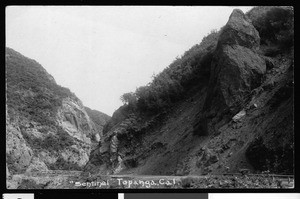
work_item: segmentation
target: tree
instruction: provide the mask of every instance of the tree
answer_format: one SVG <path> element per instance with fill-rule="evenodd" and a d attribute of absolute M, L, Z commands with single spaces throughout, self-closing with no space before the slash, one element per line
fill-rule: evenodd
<path fill-rule="evenodd" d="M 137 101 L 137 97 L 136 96 L 133 92 L 128 92 L 130 93 L 124 93 L 120 98 L 120 99 L 124 104 L 131 105 L 135 105 Z"/>

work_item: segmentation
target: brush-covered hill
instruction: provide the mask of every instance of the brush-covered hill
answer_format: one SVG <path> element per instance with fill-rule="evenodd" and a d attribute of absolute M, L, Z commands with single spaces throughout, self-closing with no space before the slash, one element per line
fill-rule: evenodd
<path fill-rule="evenodd" d="M 105 125 L 109 120 L 111 117 L 106 114 L 99 111 L 90 109 L 89 107 L 85 107 L 85 109 L 90 118 L 94 123 L 96 127 L 96 129 L 98 129 L 99 134 L 96 135 L 96 141 L 99 142 L 101 137 L 103 136 L 103 129 Z"/>
<path fill-rule="evenodd" d="M 293 74 L 294 66 L 294 11 L 292 7 L 255 7 L 246 14 L 237 9 L 233 11 L 227 22 L 221 30 L 212 32 L 204 38 L 201 43 L 194 46 L 173 62 L 153 79 L 148 85 L 140 87 L 133 93 L 127 93 L 120 97 L 125 104 L 117 110 L 104 128 L 104 134 L 97 149 L 93 150 L 85 170 L 90 172 L 99 173 L 159 175 L 198 175 L 212 173 L 236 172 L 242 169 L 248 169 L 252 172 L 260 172 L 268 170 L 274 173 L 292 174 L 294 170 L 294 100 L 293 96 L 294 78 Z"/>
<path fill-rule="evenodd" d="M 45 171 L 54 169 L 63 170 L 81 170 L 83 166 L 87 163 L 92 148 L 92 143 L 97 143 L 102 133 L 103 126 L 109 117 L 101 112 L 93 111 L 83 106 L 82 102 L 69 89 L 59 86 L 51 75 L 36 61 L 24 56 L 10 48 L 6 48 L 6 154 L 6 163 L 8 178 L 16 174 Z"/>

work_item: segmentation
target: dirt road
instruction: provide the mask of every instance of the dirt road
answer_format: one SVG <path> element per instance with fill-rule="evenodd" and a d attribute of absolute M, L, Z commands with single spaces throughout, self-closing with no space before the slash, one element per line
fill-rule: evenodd
<path fill-rule="evenodd" d="M 13 184 L 10 188 L 27 189 L 180 189 L 184 188 L 197 189 L 222 188 L 220 189 L 233 188 L 294 188 L 294 177 L 290 175 L 283 175 L 267 174 L 269 175 L 253 174 L 244 175 L 238 174 L 214 175 L 196 176 L 198 175 L 182 176 L 142 175 L 93 175 L 89 173 L 84 173 L 80 171 L 73 171 L 51 170 L 53 171 L 31 173 L 24 175 L 15 175 L 12 180 L 14 179 Z"/>

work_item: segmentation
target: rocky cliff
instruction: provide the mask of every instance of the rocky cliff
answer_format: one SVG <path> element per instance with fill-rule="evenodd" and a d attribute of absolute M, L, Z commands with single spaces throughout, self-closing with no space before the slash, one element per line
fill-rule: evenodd
<path fill-rule="evenodd" d="M 223 29 L 218 40 L 218 45 L 214 55 L 214 59 L 211 65 L 211 70 L 210 83 L 209 87 L 212 88 L 206 100 L 205 109 L 212 109 L 210 104 L 215 104 L 224 107 L 224 106 L 238 108 L 237 104 L 242 103 L 243 98 L 262 83 L 262 78 L 266 71 L 266 64 L 264 60 L 256 51 L 259 49 L 260 39 L 258 32 L 251 23 L 249 19 L 243 14 L 241 10 L 234 10 L 230 16 L 229 20 Z M 217 102 L 213 102 L 216 100 L 220 100 Z"/>
<path fill-rule="evenodd" d="M 189 75 L 194 77 L 192 83 L 186 83 L 189 87 L 181 98 L 176 101 L 167 109 L 154 113 L 145 113 L 137 110 L 136 106 L 125 105 L 116 111 L 104 129 L 104 135 L 100 142 L 99 147 L 92 151 L 89 161 L 85 168 L 86 171 L 100 173 L 120 173 L 178 175 L 236 172 L 243 168 L 247 168 L 252 172 L 261 172 L 267 170 L 277 173 L 293 173 L 293 152 L 294 148 L 293 133 L 293 63 L 294 58 L 293 45 L 293 9 L 284 7 L 269 9 L 255 8 L 245 15 L 241 10 L 234 10 L 225 26 L 218 32 L 190 50 L 177 62 L 182 64 L 183 71 L 188 71 L 195 67 L 198 74 Z M 195 50 L 200 49 L 202 54 L 197 54 Z M 139 98 L 138 103 L 147 104 Z"/>
<path fill-rule="evenodd" d="M 50 169 L 67 170 L 81 170 L 88 161 L 92 147 L 92 143 L 97 143 L 101 136 L 103 126 L 109 117 L 105 115 L 105 119 L 98 122 L 96 118 L 91 119 L 86 108 L 78 98 L 68 89 L 57 85 L 53 77 L 37 62 L 24 56 L 10 48 L 6 48 L 6 151 L 6 158 L 7 174 L 12 176 L 16 174 L 46 171 Z"/>

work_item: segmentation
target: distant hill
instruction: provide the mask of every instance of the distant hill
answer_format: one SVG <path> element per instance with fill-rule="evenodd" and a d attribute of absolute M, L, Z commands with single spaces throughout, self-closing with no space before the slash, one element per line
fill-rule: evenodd
<path fill-rule="evenodd" d="M 87 113 L 96 126 L 98 130 L 102 133 L 103 129 L 103 128 L 108 121 L 109 121 L 111 117 L 106 114 L 96 110 L 93 110 L 87 107 L 85 107 L 85 109 Z"/>

